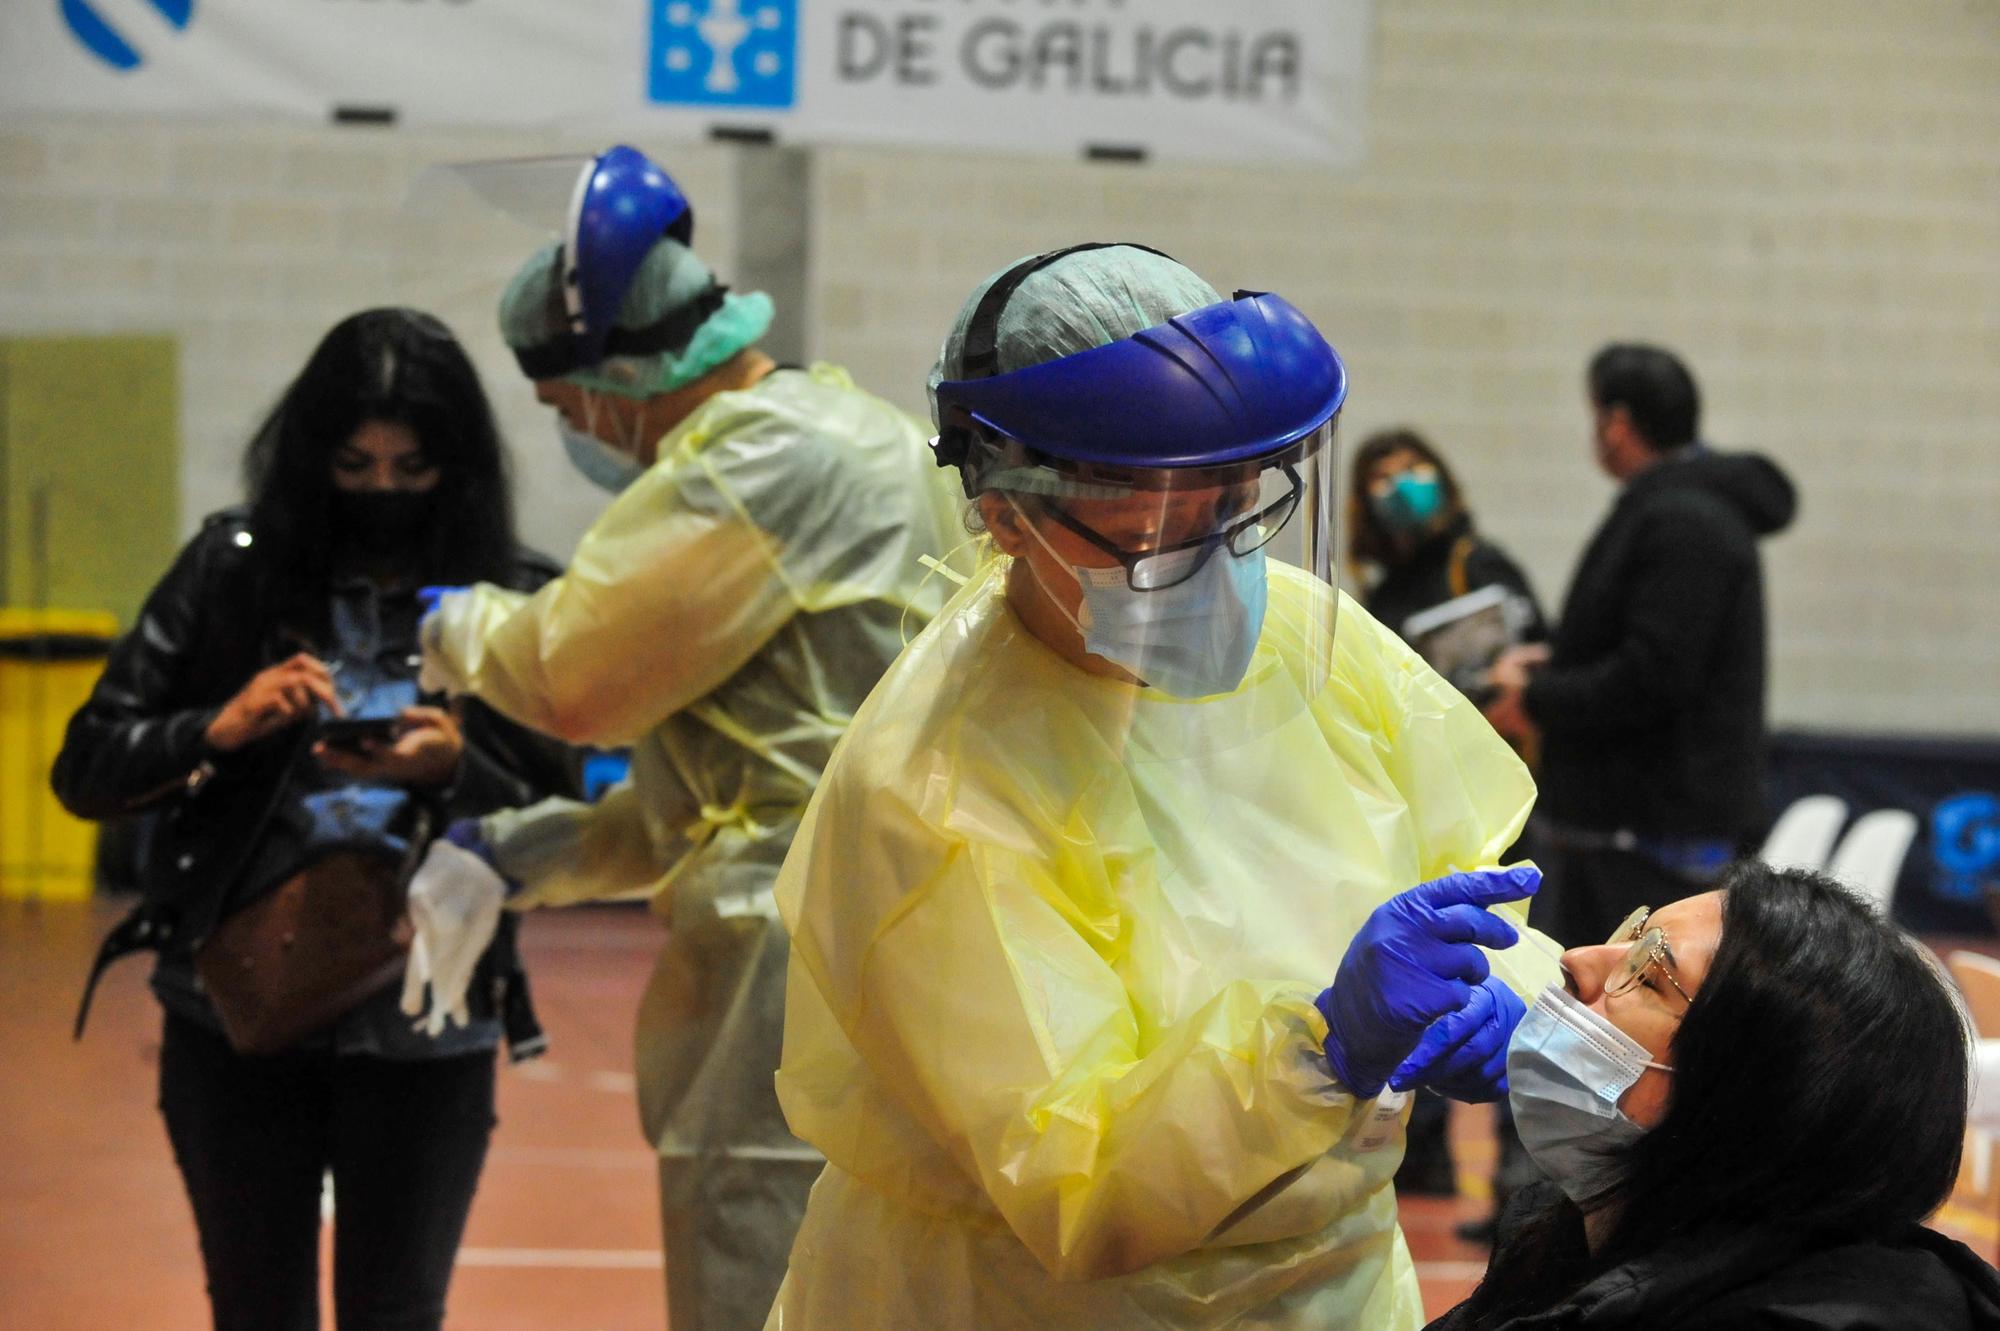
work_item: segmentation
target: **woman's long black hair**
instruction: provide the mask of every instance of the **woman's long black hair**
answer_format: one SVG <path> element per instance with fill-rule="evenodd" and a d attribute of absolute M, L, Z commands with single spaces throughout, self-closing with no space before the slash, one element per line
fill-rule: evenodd
<path fill-rule="evenodd" d="M 1968 1105 L 1969 1036 L 1950 986 L 1922 948 L 1841 885 L 1816 874 L 1745 861 L 1725 875 L 1721 936 L 1715 956 L 1669 1046 L 1673 1088 L 1664 1119 L 1621 1154 L 1609 1189 L 1591 1204 L 1617 1210 L 1602 1247 L 1566 1283 L 1570 1285 L 1676 1242 L 1748 1233 L 1788 1233 L 1832 1243 L 1888 1238 L 1929 1216 L 1949 1196 L 1958 1168 Z M 1547 1262 L 1553 1229 L 1576 1219 L 1567 1201 L 1532 1219 L 1474 1297 L 1472 1326 L 1484 1326 L 1548 1306 Z"/>
<path fill-rule="evenodd" d="M 408 308 L 378 308 L 354 314 L 332 327 L 256 433 L 245 454 L 244 469 L 254 538 L 266 548 L 273 610 L 286 619 L 315 614 L 334 564 L 337 533 L 332 529 L 333 454 L 364 423 L 376 421 L 407 426 L 442 474 L 434 494 L 436 521 L 415 554 L 409 575 L 420 584 L 456 585 L 482 580 L 506 581 L 518 556 L 503 443 L 475 369 L 448 327 L 431 315 Z"/>

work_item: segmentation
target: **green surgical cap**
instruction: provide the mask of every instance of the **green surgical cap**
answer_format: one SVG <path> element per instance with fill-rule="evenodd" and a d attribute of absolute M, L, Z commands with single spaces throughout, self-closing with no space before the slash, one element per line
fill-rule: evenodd
<path fill-rule="evenodd" d="M 1178 316 L 1223 300 L 1218 292 L 1190 269 L 1167 257 L 1130 245 L 1118 245 L 1073 253 L 1028 276 L 1010 297 L 997 326 L 999 372 L 1006 373 L 1116 342 Z M 960 379 L 967 326 L 988 288 L 1018 264 L 1010 264 L 983 280 L 962 306 L 928 379 L 933 423 L 937 423 L 936 390 L 938 383 Z"/>
<path fill-rule="evenodd" d="M 705 375 L 759 340 L 769 328 L 774 312 L 770 298 L 761 292 L 731 293 L 698 328 L 682 350 L 631 356 L 612 356 L 595 366 L 563 376 L 565 382 L 633 398 L 645 398 L 677 389 Z M 692 305 L 713 283 L 712 271 L 687 247 L 668 237 L 655 243 L 635 275 L 617 316 L 619 328 L 645 329 Z M 555 293 L 557 241 L 538 249 L 519 270 L 500 301 L 499 327 L 510 348 L 534 347 L 561 334 L 562 328 L 551 326 L 552 312 L 563 309 L 559 293 Z"/>

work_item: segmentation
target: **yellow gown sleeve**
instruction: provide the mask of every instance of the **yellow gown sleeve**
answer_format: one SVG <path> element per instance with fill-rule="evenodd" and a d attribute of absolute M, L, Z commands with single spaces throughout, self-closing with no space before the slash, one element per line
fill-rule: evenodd
<path fill-rule="evenodd" d="M 527 909 L 586 901 L 642 898 L 652 895 L 663 872 L 662 860 L 649 833 L 637 795 L 628 779 L 609 789 L 595 804 L 555 798 L 525 808 L 500 811 L 482 819 L 482 831 L 502 872 L 523 888 L 507 901 L 511 909 Z"/>
<path fill-rule="evenodd" d="M 663 459 L 618 497 L 582 539 L 568 569 L 529 597 L 481 584 L 463 596 L 447 598 L 426 634 L 426 680 L 451 691 L 472 693 L 515 721 L 576 744 L 625 745 L 722 684 L 768 642 L 798 608 L 780 568 L 776 537 L 756 526 L 735 502 L 713 451 L 687 451 Z M 755 419 L 736 431 L 728 457 L 755 457 L 757 443 L 781 448 L 782 438 L 759 440 Z"/>
<path fill-rule="evenodd" d="M 795 919 L 795 982 L 812 982 L 878 1083 L 887 1087 L 991 1200 L 1008 1225 L 1053 1276 L 1093 1280 L 1128 1272 L 1197 1248 L 1272 1183 L 1342 1147 L 1356 1102 L 1333 1082 L 1321 1049 L 1326 1032 L 1311 986 L 1285 981 L 1233 980 L 1168 1026 L 1146 1025 L 1102 920 L 1081 919 L 1076 902 L 1102 896 L 1093 884 L 1062 879 L 1096 872 L 1085 862 L 1052 865 L 1014 850 L 944 838 L 888 793 L 844 794 L 824 789 L 813 819 L 831 827 L 867 827 L 840 855 L 810 857 L 808 895 L 833 887 L 816 863 L 839 861 L 832 874 L 916 883 L 886 912 L 821 907 Z M 1354 1163 L 1344 1186 L 1325 1191 L 1329 1221 L 1373 1189 Z"/>

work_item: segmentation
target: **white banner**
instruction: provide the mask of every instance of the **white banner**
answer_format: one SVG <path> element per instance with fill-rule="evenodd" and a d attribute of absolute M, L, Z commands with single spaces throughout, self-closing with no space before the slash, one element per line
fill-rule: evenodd
<path fill-rule="evenodd" d="M 1032 153 L 1350 162 L 1360 157 L 1372 26 L 1370 0 L 733 0 L 5 0 L 0 5 L 0 112 L 392 117 L 405 123 L 575 126 L 599 133 L 764 131 L 781 141 L 921 144 Z"/>

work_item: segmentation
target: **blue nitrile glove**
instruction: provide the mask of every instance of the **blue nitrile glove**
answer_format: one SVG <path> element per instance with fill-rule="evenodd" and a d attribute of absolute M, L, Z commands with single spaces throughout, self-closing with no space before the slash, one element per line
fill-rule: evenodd
<path fill-rule="evenodd" d="M 522 890 L 522 884 L 506 874 L 498 864 L 496 851 L 484 835 L 481 820 L 472 816 L 455 820 L 447 826 L 442 839 L 479 858 L 501 878 L 506 887 L 506 895 L 511 898 Z"/>
<path fill-rule="evenodd" d="M 1500 1100 L 1507 1096 L 1506 1058 L 1513 1031 L 1526 1012 L 1521 998 L 1499 978 L 1490 976 L 1474 989 L 1466 1006 L 1434 1023 L 1419 1042 L 1417 1047 L 1388 1080 L 1395 1090 L 1424 1087 L 1452 1099 L 1476 1103 Z"/>
<path fill-rule="evenodd" d="M 1525 899 L 1540 885 L 1540 872 L 1525 864 L 1511 869 L 1455 873 L 1405 891 L 1376 908 L 1350 943 L 1333 983 L 1316 1001 L 1330 1028 L 1324 1046 L 1333 1074 L 1351 1093 L 1364 1098 L 1375 1096 L 1435 1021 L 1465 1007 L 1490 973 L 1489 962 L 1476 945 L 1503 950 L 1518 939 L 1514 926 L 1484 909 L 1488 905 Z"/>
<path fill-rule="evenodd" d="M 446 596 L 468 590 L 464 585 L 432 585 L 417 588 L 417 594 L 421 608 L 421 618 L 427 618 L 436 611 L 441 600 Z"/>

